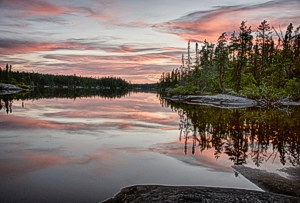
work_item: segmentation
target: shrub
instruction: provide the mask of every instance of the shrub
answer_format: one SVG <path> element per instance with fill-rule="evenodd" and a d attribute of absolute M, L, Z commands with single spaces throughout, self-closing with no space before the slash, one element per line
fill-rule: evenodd
<path fill-rule="evenodd" d="M 285 90 L 287 95 L 289 95 L 292 99 L 296 100 L 300 100 L 300 81 L 298 79 L 294 78 L 289 80 L 288 80 L 285 85 Z"/>
<path fill-rule="evenodd" d="M 175 88 L 172 89 L 168 91 L 168 94 L 175 95 L 182 95 L 195 94 L 197 93 L 199 89 L 194 85 L 191 83 L 187 83 L 183 86 L 180 86 L 176 85 Z"/>

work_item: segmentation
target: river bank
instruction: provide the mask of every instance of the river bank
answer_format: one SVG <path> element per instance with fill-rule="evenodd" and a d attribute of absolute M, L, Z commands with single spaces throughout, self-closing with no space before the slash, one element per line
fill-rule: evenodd
<path fill-rule="evenodd" d="M 217 94 L 215 95 L 176 95 L 163 97 L 163 99 L 169 100 L 176 103 L 181 103 L 193 105 L 202 105 L 213 106 L 221 108 L 227 108 L 231 109 L 238 108 L 259 107 L 263 107 L 267 105 L 278 106 L 300 106 L 300 102 L 292 101 L 288 99 L 284 99 L 268 103 L 269 102 L 263 99 L 257 100 L 255 100 L 243 97 L 224 94 Z"/>

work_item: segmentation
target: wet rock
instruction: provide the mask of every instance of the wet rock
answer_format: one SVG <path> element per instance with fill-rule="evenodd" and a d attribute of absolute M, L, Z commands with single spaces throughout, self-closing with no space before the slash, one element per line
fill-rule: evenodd
<path fill-rule="evenodd" d="M 180 103 L 196 105 L 202 105 L 213 106 L 221 108 L 226 108 L 230 109 L 243 108 L 253 107 L 257 106 L 262 107 L 271 106 L 275 107 L 282 106 L 300 106 L 300 102 L 294 101 L 287 99 L 283 99 L 273 102 L 270 101 L 265 99 L 260 99 L 254 100 L 243 97 L 224 94 L 218 94 L 214 95 L 177 95 L 164 97 L 164 99 L 166 99 L 176 103 Z"/>
<path fill-rule="evenodd" d="M 300 202 L 300 198 L 266 192 L 255 191 L 239 189 L 223 188 L 206 187 L 196 186 L 169 186 L 147 185 L 141 186 L 133 186 L 120 190 L 122 191 L 112 198 L 104 201 L 108 203 L 117 202 L 204 202 L 214 203 L 219 202 L 225 203 L 228 202 L 243 202 L 247 203 L 258 202 Z M 136 188 L 141 188 L 139 187 L 144 187 L 143 193 L 139 192 Z"/>
<path fill-rule="evenodd" d="M 0 95 L 5 95 L 14 94 L 22 91 L 26 91 L 26 90 L 17 86 L 10 84 L 0 83 Z"/>
<path fill-rule="evenodd" d="M 222 108 L 243 108 L 252 107 L 257 105 L 257 102 L 254 100 L 246 98 L 223 94 L 218 94 L 214 95 L 204 95 L 200 96 L 194 95 L 178 95 L 170 97 L 165 98 L 174 102 L 181 103 L 199 105 L 205 105 L 214 106 Z"/>
<path fill-rule="evenodd" d="M 292 176 L 291 178 L 286 178 L 274 173 L 270 173 L 264 170 L 256 169 L 240 165 L 235 165 L 237 166 L 233 166 L 233 168 L 259 187 L 266 191 L 275 192 L 281 194 L 289 195 L 294 196 L 300 198 L 300 168 L 298 167 L 294 168 L 290 168 L 284 169 L 286 173 Z"/>

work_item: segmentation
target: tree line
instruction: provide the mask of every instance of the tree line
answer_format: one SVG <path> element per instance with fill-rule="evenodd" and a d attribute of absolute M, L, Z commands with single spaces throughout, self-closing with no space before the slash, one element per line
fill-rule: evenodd
<path fill-rule="evenodd" d="M 106 77 L 100 78 L 84 77 L 73 75 L 60 75 L 44 74 L 31 72 L 25 72 L 13 71 L 11 65 L 6 64 L 6 66 L 3 70 L 0 66 L 0 82 L 12 84 L 25 88 L 33 87 L 42 88 L 46 87 L 53 88 L 64 88 L 77 89 L 81 88 L 86 89 L 96 88 L 101 89 L 112 89 L 110 90 L 120 89 L 124 90 L 130 88 L 130 84 L 123 79 L 116 77 Z"/>
<path fill-rule="evenodd" d="M 271 26 L 265 20 L 260 23 L 256 30 L 252 30 L 251 26 L 247 26 L 245 21 L 242 22 L 238 31 L 234 31 L 230 36 L 225 32 L 221 34 L 216 43 L 210 43 L 205 40 L 200 47 L 198 43 L 195 44 L 195 53 L 191 53 L 190 42 L 188 42 L 187 55 L 182 55 L 182 65 L 178 68 L 174 69 L 170 72 L 162 74 L 158 86 L 160 93 L 179 94 L 200 94 L 223 93 L 230 93 L 245 96 L 251 98 L 264 98 L 277 99 L 287 97 L 296 100 L 300 100 L 300 25 L 296 29 L 291 22 L 287 27 L 285 33 L 280 29 L 278 30 Z"/>

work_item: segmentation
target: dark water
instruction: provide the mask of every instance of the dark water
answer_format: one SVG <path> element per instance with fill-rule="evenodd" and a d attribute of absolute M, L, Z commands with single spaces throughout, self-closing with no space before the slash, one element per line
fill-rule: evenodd
<path fill-rule="evenodd" d="M 179 138 L 184 144 L 184 154 L 196 154 L 199 152 L 212 151 L 216 160 L 224 156 L 235 165 L 252 164 L 258 167 L 268 164 L 267 162 L 276 163 L 275 167 L 280 166 L 295 166 L 300 165 L 300 108 L 296 107 L 267 109 L 252 108 L 242 109 L 224 109 L 207 106 L 189 105 L 171 103 L 165 102 L 165 106 L 171 108 L 178 113 L 180 119 L 179 124 Z"/>
<path fill-rule="evenodd" d="M 299 165 L 300 136 L 299 129 L 300 124 L 299 109 L 267 110 L 250 109 L 244 110 L 230 110 L 201 106 L 170 105 L 163 102 L 153 93 L 114 93 L 114 95 L 96 93 L 89 95 L 76 94 L 72 96 L 68 93 L 52 94 L 48 90 L 37 95 L 32 93 L 19 96 L 1 97 L 0 114 L 0 202 L 98 202 L 110 197 L 123 187 L 135 184 L 194 185 L 243 188 L 261 190 L 242 176 L 234 172 L 231 166 L 235 164 L 242 164 L 252 167 L 256 167 L 283 175 L 287 175 L 277 169 Z"/>

